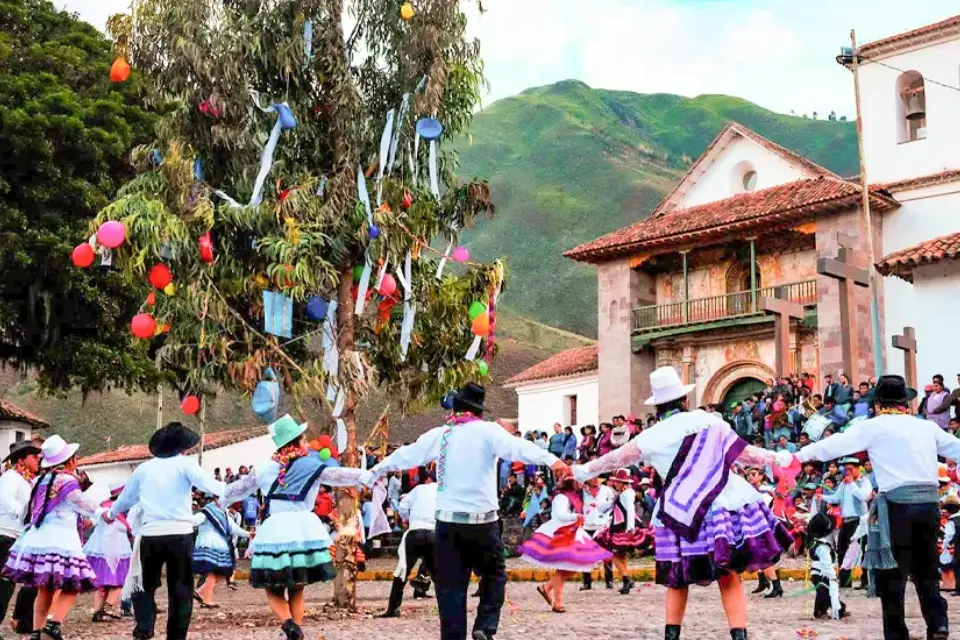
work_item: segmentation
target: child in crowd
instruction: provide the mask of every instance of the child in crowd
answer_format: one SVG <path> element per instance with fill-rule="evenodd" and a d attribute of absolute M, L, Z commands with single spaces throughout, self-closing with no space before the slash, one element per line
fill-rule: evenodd
<path fill-rule="evenodd" d="M 814 617 L 820 619 L 828 616 L 837 619 L 846 615 L 846 607 L 839 597 L 839 582 L 834 565 L 837 561 L 836 551 L 831 535 L 835 529 L 834 520 L 823 513 L 818 513 L 812 517 L 806 527 L 809 545 L 811 580 L 816 590 L 814 609 Z"/>
<path fill-rule="evenodd" d="M 942 550 L 940 555 L 941 591 L 952 591 L 954 595 L 960 594 L 956 578 L 956 537 L 960 520 L 960 499 L 955 495 L 948 495 L 943 500 L 941 504 L 946 520 L 941 529 Z"/>

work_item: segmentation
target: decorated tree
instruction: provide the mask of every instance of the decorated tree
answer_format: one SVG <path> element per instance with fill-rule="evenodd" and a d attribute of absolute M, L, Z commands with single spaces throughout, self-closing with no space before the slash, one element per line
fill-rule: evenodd
<path fill-rule="evenodd" d="M 350 0 L 134 0 L 130 16 L 114 16 L 108 26 L 116 41 L 120 69 L 127 60 L 149 89 L 147 103 L 164 113 L 155 141 L 133 153 L 137 174 L 95 220 L 99 249 L 110 249 L 113 262 L 132 282 L 150 282 L 154 289 L 133 321 L 132 331 L 157 347 L 162 368 L 176 377 L 182 392 L 201 397 L 218 385 L 252 391 L 269 366 L 296 403 L 319 402 L 328 408 L 343 464 L 357 464 L 356 406 L 371 386 L 386 387 L 390 398 L 407 409 L 437 401 L 466 381 L 484 378 L 493 350 L 494 305 L 504 279 L 503 265 L 470 263 L 468 249 L 458 246 L 459 231 L 494 210 L 486 183 L 455 180 L 455 157 L 443 151 L 443 141 L 466 132 L 482 81 L 478 44 L 465 38 L 466 18 L 457 2 L 446 0 Z M 355 504 L 352 494 L 339 499 L 336 603 L 353 607 Z"/>
<path fill-rule="evenodd" d="M 117 274 L 76 270 L 71 264 L 71 251 L 78 238 L 86 233 L 89 220 L 110 201 L 120 183 L 134 175 L 126 156 L 132 147 L 152 139 L 154 118 L 140 106 L 139 83 L 112 84 L 107 76 L 113 59 L 110 42 L 95 28 L 56 8 L 47 0 L 0 0 L 0 181 L 0 337 L 0 361 L 35 374 L 45 390 L 56 391 L 79 387 L 83 392 L 119 387 L 129 390 L 155 387 L 159 379 L 153 362 L 143 350 L 130 350 L 126 324 L 140 302 L 140 294 Z"/>

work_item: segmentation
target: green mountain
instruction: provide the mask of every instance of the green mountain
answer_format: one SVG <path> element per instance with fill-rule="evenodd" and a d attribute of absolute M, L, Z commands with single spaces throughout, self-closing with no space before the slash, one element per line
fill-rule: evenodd
<path fill-rule="evenodd" d="M 597 323 L 595 269 L 563 258 L 562 251 L 648 216 L 723 127 L 733 120 L 841 175 L 852 175 L 858 171 L 855 124 L 814 120 L 778 114 L 741 99 L 722 95 L 706 95 L 690 98 L 668 94 L 644 94 L 593 89 L 578 81 L 565 81 L 549 86 L 532 88 L 516 96 L 495 102 L 475 117 L 469 139 L 459 145 L 461 176 L 489 179 L 498 211 L 496 218 L 477 226 L 464 237 L 473 254 L 484 260 L 505 255 L 509 259 L 510 277 L 506 303 L 542 323 L 594 337 Z"/>

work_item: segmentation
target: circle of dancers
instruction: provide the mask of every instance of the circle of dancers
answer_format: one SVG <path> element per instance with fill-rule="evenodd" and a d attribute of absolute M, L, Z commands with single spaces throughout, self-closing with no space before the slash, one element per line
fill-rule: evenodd
<path fill-rule="evenodd" d="M 497 488 L 499 460 L 550 468 L 557 487 L 548 518 L 518 549 L 527 563 L 553 572 L 551 579 L 535 588 L 554 613 L 565 613 L 564 587 L 571 577 L 582 574 L 582 590 L 592 589 L 594 567 L 602 565 L 605 585 L 612 589 L 615 569 L 625 596 L 633 589 L 627 556 L 654 547 L 656 583 L 666 587 L 664 638 L 681 639 L 690 586 L 717 584 L 732 640 L 746 640 L 748 603 L 740 574 L 760 571 L 759 593 L 771 588 L 768 598 L 783 596 L 776 565 L 795 538 L 776 515 L 756 476 L 731 473 L 734 464 L 798 477 L 797 493 L 808 492 L 809 463 L 839 459 L 849 472 L 836 493 L 822 499 L 840 508 L 840 528 L 815 505 L 805 528 L 817 617 L 846 615 L 838 588 L 850 576 L 834 566 L 858 549 L 881 603 L 885 640 L 907 640 L 903 592 L 911 580 L 920 598 L 928 639 L 946 640 L 949 633 L 946 602 L 940 593 L 940 570 L 952 576 L 957 562 L 949 538 L 939 551 L 940 507 L 938 456 L 960 461 L 960 441 L 931 422 L 913 419 L 908 405 L 917 394 L 898 376 L 881 376 L 871 396 L 877 415 L 797 451 L 770 451 L 747 444 L 717 415 L 686 407 L 693 385 L 683 384 L 672 366 L 652 372 L 650 404 L 659 420 L 619 447 L 583 464 L 570 466 L 548 450 L 509 432 L 512 425 L 484 420 L 485 389 L 470 383 L 453 396 L 453 411 L 443 424 L 364 471 L 310 455 L 303 425 L 285 415 L 269 427 L 275 450 L 269 461 L 227 486 L 186 454 L 199 443 L 199 436 L 178 422 L 167 424 L 149 439 L 151 457 L 122 484 L 111 485 L 109 499 L 98 503 L 88 497 L 89 479 L 77 467 L 77 446 L 54 434 L 41 444 L 18 442 L 11 447 L 0 482 L 0 553 L 6 558 L 0 581 L 0 616 L 14 603 L 11 615 L 14 630 L 33 639 L 61 640 L 65 621 L 80 594 L 96 591 L 94 622 L 133 615 L 135 640 L 156 637 L 156 594 L 165 571 L 168 608 L 165 636 L 173 640 L 186 639 L 195 605 L 212 609 L 215 583 L 231 580 L 237 561 L 235 538 L 250 538 L 250 585 L 261 591 L 285 639 L 303 639 L 304 587 L 334 579 L 331 533 L 314 511 L 322 486 L 371 488 L 392 472 L 420 469 L 420 484 L 397 504 L 401 518 L 408 522 L 384 618 L 399 617 L 404 588 L 419 560 L 422 574 L 413 580 L 416 598 L 425 596 L 430 575 L 435 588 L 443 640 L 490 640 L 497 635 L 507 582 Z M 645 488 L 629 469 L 647 462 L 663 481 L 648 529 L 636 513 L 636 490 Z M 239 503 L 259 491 L 264 497 L 264 522 L 250 535 L 221 505 Z M 866 499 L 873 489 L 858 476 L 860 451 L 869 455 L 878 490 L 867 515 Z M 947 537 L 955 537 L 960 519 L 960 499 L 945 499 Z M 477 614 L 471 626 L 466 617 L 471 575 L 479 576 Z M 203 495 L 202 509 L 193 512 L 193 492 Z M 94 523 L 84 545 L 82 522 Z M 860 538 L 868 540 L 865 548 L 850 550 Z"/>

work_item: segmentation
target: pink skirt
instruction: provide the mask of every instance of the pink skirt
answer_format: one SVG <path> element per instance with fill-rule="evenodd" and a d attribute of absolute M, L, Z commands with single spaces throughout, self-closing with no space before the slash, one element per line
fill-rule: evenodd
<path fill-rule="evenodd" d="M 539 568 L 577 572 L 590 571 L 595 565 L 611 558 L 611 553 L 602 548 L 580 529 L 572 538 L 567 531 L 565 536 L 563 528 L 558 530 L 555 536 L 551 537 L 541 533 L 536 533 L 518 548 L 524 560 Z"/>

